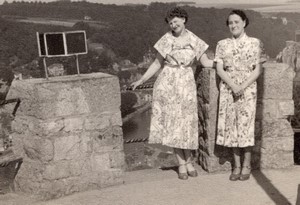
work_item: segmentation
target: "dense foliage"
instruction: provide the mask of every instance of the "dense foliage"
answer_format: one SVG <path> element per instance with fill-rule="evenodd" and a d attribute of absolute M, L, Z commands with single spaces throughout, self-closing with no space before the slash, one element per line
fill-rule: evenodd
<path fill-rule="evenodd" d="M 91 27 L 90 24 L 77 24 L 74 28 L 79 28 L 87 30 L 88 36 L 92 41 L 104 44 L 113 50 L 117 56 L 130 60 L 135 63 L 140 62 L 143 56 L 153 45 L 169 28 L 164 21 L 165 12 L 174 4 L 154 3 L 149 5 L 129 6 L 123 6 L 99 4 L 84 2 L 54 2 L 48 3 L 34 2 L 12 2 L 0 6 L 0 11 L 2 15 L 16 15 L 20 17 L 27 17 L 56 18 L 83 20 L 85 16 L 90 16 L 94 22 L 96 21 L 105 25 L 101 31 Z M 190 18 L 187 27 L 210 45 L 210 49 L 214 51 L 217 42 L 222 39 L 230 35 L 225 23 L 227 16 L 231 9 L 200 8 L 192 7 L 185 7 L 189 14 Z M 289 25 L 283 25 L 281 19 L 263 18 L 260 13 L 248 10 L 247 13 L 250 19 L 250 24 L 247 30 L 248 34 L 262 40 L 268 55 L 273 58 L 283 49 L 286 40 L 294 39 L 294 32 L 295 28 Z M 15 34 L 20 36 L 20 33 Z"/>

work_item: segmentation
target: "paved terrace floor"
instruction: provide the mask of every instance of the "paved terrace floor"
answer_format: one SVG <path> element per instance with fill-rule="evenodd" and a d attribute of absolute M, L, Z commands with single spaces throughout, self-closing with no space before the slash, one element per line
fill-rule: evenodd
<path fill-rule="evenodd" d="M 265 205 L 274 204 L 278 205 L 295 204 L 300 205 L 300 166 L 296 166 L 286 169 L 255 171 L 254 170 L 250 180 L 242 182 L 240 181 L 232 182 L 228 180 L 229 172 L 223 173 L 211 174 L 201 171 L 197 178 L 190 178 L 185 181 L 177 179 L 177 175 L 175 171 L 171 169 L 167 170 L 155 169 L 127 172 L 125 178 L 125 184 L 106 188 L 99 190 L 94 190 L 75 194 L 58 199 L 42 202 L 38 202 L 29 197 L 10 193 L 0 196 L 0 204 L 3 205 Z"/>

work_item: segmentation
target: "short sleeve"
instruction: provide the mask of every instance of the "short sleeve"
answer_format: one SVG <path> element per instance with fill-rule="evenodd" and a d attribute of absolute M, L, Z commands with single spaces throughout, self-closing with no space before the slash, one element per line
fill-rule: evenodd
<path fill-rule="evenodd" d="M 154 47 L 163 57 L 163 58 L 167 58 L 166 57 L 172 50 L 172 45 L 170 37 L 170 35 L 171 34 L 167 33 L 159 39 L 155 44 Z"/>
<path fill-rule="evenodd" d="M 209 47 L 204 41 L 197 37 L 195 45 L 195 55 L 197 60 L 199 60 L 201 57 L 205 52 L 208 48 Z"/>
<path fill-rule="evenodd" d="M 255 47 L 255 54 L 254 52 L 255 59 L 255 63 L 257 64 L 261 64 L 266 62 L 267 61 L 267 57 L 265 52 L 263 43 L 259 40 L 257 38 L 257 41 Z"/>
<path fill-rule="evenodd" d="M 217 44 L 216 49 L 214 61 L 218 63 L 222 63 L 223 65 L 223 61 L 225 53 L 224 47 L 222 42 L 220 40 Z"/>

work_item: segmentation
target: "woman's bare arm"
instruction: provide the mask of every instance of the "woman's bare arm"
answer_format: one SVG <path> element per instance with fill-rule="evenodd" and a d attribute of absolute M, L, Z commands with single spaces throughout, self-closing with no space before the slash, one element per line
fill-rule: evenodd
<path fill-rule="evenodd" d="M 153 62 L 149 67 L 145 73 L 141 78 L 141 79 L 137 81 L 132 83 L 131 85 L 133 86 L 133 90 L 138 86 L 142 84 L 152 77 L 158 70 L 162 67 L 163 63 L 164 60 L 162 56 L 158 53 L 156 56 L 155 60 Z"/>

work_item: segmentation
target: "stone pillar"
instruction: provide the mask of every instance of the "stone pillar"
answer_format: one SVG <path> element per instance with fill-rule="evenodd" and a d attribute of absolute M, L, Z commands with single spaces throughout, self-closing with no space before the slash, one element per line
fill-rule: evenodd
<path fill-rule="evenodd" d="M 294 72 L 292 68 L 285 64 L 280 64 L 269 62 L 264 64 L 264 72 L 258 80 L 258 95 L 256 125 L 255 131 L 256 139 L 256 145 L 253 151 L 253 159 L 252 166 L 255 168 L 281 168 L 293 165 L 293 140 L 294 136 L 292 128 L 287 119 L 288 116 L 293 115 L 294 111 L 294 105 L 292 96 Z M 199 163 L 207 172 L 214 172 L 231 169 L 232 155 L 231 149 L 215 145 L 218 107 L 218 88 L 219 80 L 214 69 L 206 68 L 202 68 L 199 73 L 195 73 L 198 87 L 198 98 L 199 104 L 198 108 L 199 116 L 199 155 L 198 157 Z"/>
<path fill-rule="evenodd" d="M 253 164 L 258 168 L 282 168 L 290 166 L 294 164 L 293 156 L 294 142 L 294 133 L 290 123 L 287 119 L 290 116 L 294 114 L 293 87 L 293 79 L 295 75 L 294 69 L 290 66 L 286 64 L 282 64 L 271 62 L 264 63 L 264 71 L 262 75 L 258 80 L 258 97 L 256 117 L 256 144 L 253 157 Z"/>
<path fill-rule="evenodd" d="M 209 68 L 198 68 L 199 73 L 196 73 L 197 90 L 198 98 L 199 129 L 199 150 L 198 161 L 201 166 L 205 170 L 209 172 L 213 172 L 225 170 L 229 170 L 231 167 L 230 161 L 231 161 L 230 149 L 223 147 L 219 146 L 215 144 L 216 136 L 218 105 L 218 100 L 219 92 L 218 87 L 219 83 L 219 79 L 216 74 L 216 70 Z"/>
<path fill-rule="evenodd" d="M 94 73 L 77 76 L 66 76 L 44 79 L 14 80 L 6 99 L 15 98 L 20 98 L 21 102 L 12 125 L 14 154 L 23 158 L 23 163 L 15 179 L 16 190 L 35 195 L 42 199 L 48 199 L 55 198 L 75 192 L 98 188 L 123 183 L 124 159 L 122 125 L 120 109 L 120 91 L 118 78 L 104 73 Z"/>

